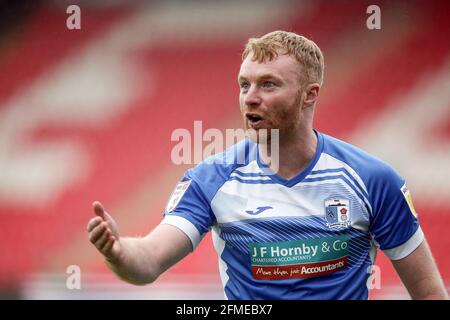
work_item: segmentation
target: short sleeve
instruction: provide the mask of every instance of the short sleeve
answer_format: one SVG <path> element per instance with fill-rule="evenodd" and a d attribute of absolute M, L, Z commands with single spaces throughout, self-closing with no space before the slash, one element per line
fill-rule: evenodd
<path fill-rule="evenodd" d="M 208 199 L 205 195 L 200 184 L 192 177 L 188 170 L 175 188 L 172 193 L 167 204 L 161 224 L 170 224 L 180 229 L 188 236 L 192 243 L 193 251 L 215 222 L 214 216 L 211 210 L 210 204 Z"/>
<path fill-rule="evenodd" d="M 390 167 L 386 167 L 379 171 L 370 191 L 371 195 L 373 212 L 371 218 L 370 231 L 374 239 L 387 256 L 392 260 L 398 260 L 407 256 L 417 248 L 422 243 L 424 236 L 419 224 L 417 216 L 412 201 L 410 192 L 406 185 L 405 180 L 401 177 Z"/>

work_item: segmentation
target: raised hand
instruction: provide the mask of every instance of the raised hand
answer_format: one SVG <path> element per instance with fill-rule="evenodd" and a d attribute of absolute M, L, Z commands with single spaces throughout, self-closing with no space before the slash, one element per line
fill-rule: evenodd
<path fill-rule="evenodd" d="M 105 258 L 113 262 L 120 259 L 121 244 L 116 222 L 114 220 L 104 209 L 101 203 L 96 200 L 93 204 L 93 209 L 95 216 L 88 222 L 87 229 L 90 242 L 97 248 L 99 252 L 103 254 Z"/>

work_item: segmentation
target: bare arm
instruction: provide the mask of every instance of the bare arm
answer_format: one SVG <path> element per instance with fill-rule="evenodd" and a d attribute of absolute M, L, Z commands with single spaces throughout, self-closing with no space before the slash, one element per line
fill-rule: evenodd
<path fill-rule="evenodd" d="M 188 254 L 192 249 L 192 245 L 190 239 L 182 231 L 175 227 L 170 225 L 159 225 L 145 237 L 125 238 L 119 236 L 115 221 L 104 210 L 99 202 L 94 203 L 94 211 L 97 216 L 91 219 L 88 224 L 87 229 L 89 233 L 89 239 L 104 256 L 107 264 L 110 269 L 122 279 L 132 284 L 141 285 L 150 283 L 156 280 L 161 274 Z"/>
<path fill-rule="evenodd" d="M 393 265 L 410 295 L 412 299 L 448 299 L 448 295 L 434 260 L 430 249 L 425 239 L 416 250 L 403 259 L 392 261 Z"/>

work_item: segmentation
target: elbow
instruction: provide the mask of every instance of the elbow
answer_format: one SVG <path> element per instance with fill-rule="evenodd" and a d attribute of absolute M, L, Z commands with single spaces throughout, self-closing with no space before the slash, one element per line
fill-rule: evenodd
<path fill-rule="evenodd" d="M 140 277 L 135 277 L 124 279 L 122 279 L 129 283 L 138 286 L 143 286 L 151 284 L 156 281 L 159 277 L 160 274 L 156 272 L 150 272 L 145 274 L 138 276 Z"/>
<path fill-rule="evenodd" d="M 157 280 L 158 276 L 159 278 L 159 273 L 148 272 L 142 272 L 124 273 L 115 272 L 119 279 L 123 281 L 136 286 L 142 286 L 150 284 Z"/>
<path fill-rule="evenodd" d="M 143 286 L 148 285 L 152 283 L 157 280 L 158 276 L 145 276 L 147 277 L 137 278 L 122 278 L 122 280 L 130 284 L 137 286 Z"/>
<path fill-rule="evenodd" d="M 153 275 L 149 275 L 144 279 L 143 280 L 141 285 L 146 285 L 151 284 L 156 281 L 159 277 L 159 274 L 151 274 Z"/>

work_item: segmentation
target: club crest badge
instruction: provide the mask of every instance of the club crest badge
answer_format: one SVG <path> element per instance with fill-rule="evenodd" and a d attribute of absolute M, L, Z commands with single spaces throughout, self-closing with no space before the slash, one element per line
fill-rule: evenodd
<path fill-rule="evenodd" d="M 330 199 L 325 201 L 325 217 L 326 225 L 331 228 L 335 228 L 346 227 L 350 225 L 350 209 L 349 200 L 345 199 Z"/>

